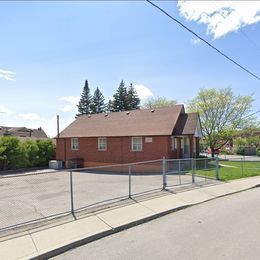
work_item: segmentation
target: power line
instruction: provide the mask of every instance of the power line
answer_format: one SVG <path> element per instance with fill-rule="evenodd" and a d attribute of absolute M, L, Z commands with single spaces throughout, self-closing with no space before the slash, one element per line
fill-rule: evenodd
<path fill-rule="evenodd" d="M 193 31 L 186 26 L 181 22 L 172 16 L 160 7 L 149 0 L 146 0 L 146 1 L 159 10 L 171 19 L 177 23 L 185 29 L 194 35 L 209 46 L 210 47 L 216 51 L 230 61 L 255 78 L 259 80 L 260 80 L 260 77 L 250 71 L 243 66 L 241 65 L 237 62 L 221 51 L 215 47 L 203 38 Z"/>

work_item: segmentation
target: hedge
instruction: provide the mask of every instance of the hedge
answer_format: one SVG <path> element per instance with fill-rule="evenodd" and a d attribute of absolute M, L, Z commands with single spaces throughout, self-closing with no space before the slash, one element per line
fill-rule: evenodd
<path fill-rule="evenodd" d="M 55 159 L 55 146 L 51 140 L 35 140 L 37 141 L 28 140 L 21 142 L 18 138 L 9 136 L 5 136 L 0 138 L 0 170 L 5 170 L 25 168 L 47 166 L 50 159 Z"/>

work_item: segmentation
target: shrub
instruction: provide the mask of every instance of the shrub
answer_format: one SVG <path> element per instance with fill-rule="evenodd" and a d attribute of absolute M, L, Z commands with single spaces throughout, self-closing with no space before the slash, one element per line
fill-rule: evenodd
<path fill-rule="evenodd" d="M 260 156 L 260 148 L 257 148 L 256 152 L 257 156 Z"/>
<path fill-rule="evenodd" d="M 245 153 L 245 148 L 241 146 L 239 147 L 238 148 L 236 153 L 238 154 L 236 155 L 244 155 Z"/>
<path fill-rule="evenodd" d="M 0 148 L 1 146 L 0 154 L 1 158 L 5 161 L 3 169 L 13 169 L 22 168 L 26 166 L 26 157 L 24 151 L 18 138 L 15 137 L 5 136 L 0 139 Z"/>
<path fill-rule="evenodd" d="M 37 143 L 34 141 L 28 140 L 23 143 L 22 144 L 23 151 L 25 154 L 26 163 L 26 167 L 31 167 L 36 166 L 38 160 L 38 156 L 39 150 Z"/>
<path fill-rule="evenodd" d="M 49 161 L 50 160 L 55 159 L 55 146 L 51 140 L 37 140 L 36 143 L 38 147 L 38 151 L 37 158 L 36 166 L 47 166 Z"/>
<path fill-rule="evenodd" d="M 55 146 L 51 140 L 40 140 L 34 141 L 28 140 L 24 142 L 20 142 L 19 138 L 9 136 L 5 136 L 0 138 L 0 170 L 4 170 L 15 169 L 30 167 L 47 166 L 50 159 L 55 159 Z"/>

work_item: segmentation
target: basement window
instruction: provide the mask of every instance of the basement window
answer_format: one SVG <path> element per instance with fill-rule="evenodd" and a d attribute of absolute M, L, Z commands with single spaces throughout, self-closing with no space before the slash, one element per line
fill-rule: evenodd
<path fill-rule="evenodd" d="M 71 150 L 79 150 L 79 147 L 78 138 L 72 138 L 71 141 Z"/>
<path fill-rule="evenodd" d="M 131 142 L 132 151 L 142 151 L 142 137 L 132 137 L 132 144 Z"/>
<path fill-rule="evenodd" d="M 101 151 L 106 151 L 107 149 L 107 138 L 105 137 L 99 137 L 98 140 L 98 150 Z"/>

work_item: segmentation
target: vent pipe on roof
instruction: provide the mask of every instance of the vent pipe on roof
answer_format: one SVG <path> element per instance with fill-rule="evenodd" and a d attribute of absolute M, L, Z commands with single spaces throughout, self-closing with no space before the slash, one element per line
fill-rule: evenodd
<path fill-rule="evenodd" d="M 108 115 L 106 112 L 104 116 L 107 117 Z"/>
<path fill-rule="evenodd" d="M 131 113 L 128 111 L 127 110 L 126 115 L 129 115 Z"/>
<path fill-rule="evenodd" d="M 92 117 L 90 116 L 92 115 L 88 114 L 88 118 Z"/>
<path fill-rule="evenodd" d="M 156 110 L 152 109 L 151 112 L 154 112 Z"/>

